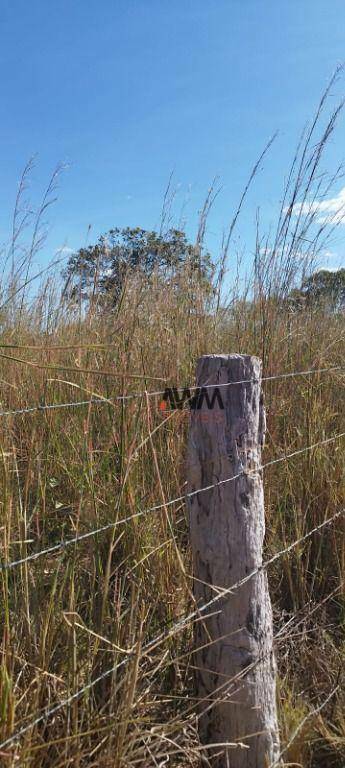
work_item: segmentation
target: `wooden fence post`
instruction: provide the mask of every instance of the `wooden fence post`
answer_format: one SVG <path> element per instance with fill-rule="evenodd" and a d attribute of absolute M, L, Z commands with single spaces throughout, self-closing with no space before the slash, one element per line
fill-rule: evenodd
<path fill-rule="evenodd" d="M 199 606 L 208 602 L 223 588 L 227 589 L 261 565 L 264 533 L 264 503 L 261 473 L 246 474 L 260 466 L 265 430 L 265 415 L 261 392 L 261 363 L 258 358 L 240 354 L 222 355 L 201 356 L 197 368 L 197 387 L 208 386 L 206 398 L 200 390 L 192 405 L 188 455 L 188 493 L 238 474 L 238 478 L 189 497 L 190 530 L 194 571 L 194 595 Z M 276 705 L 276 676 L 273 649 L 272 612 L 265 571 L 260 571 L 232 594 L 227 594 L 204 612 L 196 622 L 194 659 L 196 691 L 199 702 L 199 731 L 204 745 L 224 744 L 245 745 L 206 750 L 212 765 L 218 768 L 266 768 L 279 757 L 279 744 Z M 219 384 L 230 384 L 217 390 Z"/>

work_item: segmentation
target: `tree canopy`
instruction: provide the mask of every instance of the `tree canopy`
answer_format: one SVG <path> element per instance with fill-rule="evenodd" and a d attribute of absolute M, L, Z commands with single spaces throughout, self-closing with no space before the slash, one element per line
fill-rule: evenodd
<path fill-rule="evenodd" d="M 129 227 L 112 229 L 105 235 L 101 236 L 95 244 L 80 249 L 70 257 L 64 275 L 71 287 L 70 293 L 77 292 L 87 299 L 96 285 L 98 292 L 116 304 L 122 292 L 127 277 L 130 273 L 139 272 L 149 278 L 153 271 L 159 271 L 163 277 L 172 275 L 181 267 L 186 264 L 204 280 L 208 278 L 211 265 L 209 254 L 202 251 L 188 241 L 185 233 L 177 229 L 170 229 L 163 235 L 153 231 Z"/>
<path fill-rule="evenodd" d="M 290 296 L 295 307 L 319 305 L 331 312 L 340 312 L 345 310 L 345 268 L 334 271 L 323 269 L 316 272 L 303 280 L 300 289 L 293 291 Z"/>

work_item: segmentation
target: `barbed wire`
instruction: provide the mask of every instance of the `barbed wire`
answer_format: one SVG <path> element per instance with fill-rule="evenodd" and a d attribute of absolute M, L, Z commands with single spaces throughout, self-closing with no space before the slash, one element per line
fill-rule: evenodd
<path fill-rule="evenodd" d="M 236 474 L 146 509 L 139 510 L 131 515 L 56 544 L 17 560 L 0 564 L 0 570 L 5 571 L 47 555 L 56 553 L 141 516 L 161 510 L 227 483 L 234 481 L 242 476 L 252 476 L 267 468 L 345 437 L 343 432 L 269 461 L 252 470 L 242 470 Z M 272 564 L 343 515 L 345 510 L 341 510 L 279 552 L 274 555 L 231 587 L 221 590 L 211 599 L 186 616 L 181 618 L 172 626 L 162 632 L 143 646 L 141 653 L 145 654 L 153 650 L 166 639 L 179 632 L 191 622 L 199 617 L 220 601 L 240 588 L 256 575 L 265 570 Z M 32 721 L 0 743 L 0 749 L 6 748 L 18 740 L 30 730 L 79 698 L 126 664 L 136 651 L 131 648 L 124 659 L 92 680 L 86 685 L 51 708 L 47 708 Z M 18 409 L 0 411 L 0 417 L 76 407 L 122 403 L 135 398 L 163 396 L 167 390 L 133 393 L 126 395 L 119 395 L 111 399 L 99 397 L 93 397 L 84 400 L 61 403 L 41 404 Z M 203 385 L 202 389 L 221 388 L 237 385 L 281 380 L 301 376 L 308 376 L 330 372 L 341 372 L 345 370 L 343 366 L 332 367 L 290 372 L 257 378 Z M 188 389 L 190 393 L 199 390 L 198 386 L 174 388 L 174 391 L 184 391 Z"/>
<path fill-rule="evenodd" d="M 307 721 L 320 714 L 320 713 L 328 703 L 334 696 L 340 688 L 338 684 L 323 701 L 320 705 L 311 710 L 302 720 L 298 725 L 287 743 L 284 747 L 279 753 L 278 757 L 270 764 L 269 768 L 276 768 L 281 765 L 281 760 L 283 756 L 290 748 L 305 725 Z"/>
<path fill-rule="evenodd" d="M 174 625 L 146 643 L 141 649 L 143 654 L 153 650 L 165 640 L 179 632 L 192 621 L 218 602 L 222 600 L 227 596 L 232 594 L 256 575 L 264 571 L 281 557 L 291 552 L 294 548 L 303 543 L 313 535 L 345 514 L 345 510 L 340 510 L 294 542 L 284 549 L 278 552 L 251 572 L 230 587 L 223 590 L 210 600 L 189 614 L 178 621 Z M 68 706 L 103 680 L 111 675 L 125 665 L 136 652 L 136 648 L 128 650 L 126 658 L 101 674 L 77 691 L 50 708 L 46 708 L 36 718 L 0 743 L 0 750 L 4 749 L 20 739 L 23 735 L 40 723 L 48 719 L 66 706 Z"/>
<path fill-rule="evenodd" d="M 95 404 L 100 405 L 114 405 L 119 402 L 123 402 L 137 398 L 162 396 L 166 394 L 166 390 L 152 391 L 149 392 L 145 391 L 123 395 L 118 395 L 110 399 L 105 397 L 92 397 L 86 400 L 78 401 L 73 401 L 62 403 L 40 404 L 17 409 L 0 410 L 0 417 L 5 417 L 15 415 L 19 415 L 62 408 L 79 407 L 91 405 Z M 256 383 L 287 379 L 300 376 L 306 376 L 330 372 L 345 372 L 344 366 L 334 366 L 326 368 L 312 369 L 301 371 L 290 372 L 257 378 L 239 380 L 222 383 L 201 385 L 201 387 L 196 385 L 183 387 L 176 387 L 172 388 L 175 392 L 186 391 L 193 392 L 200 389 L 221 388 L 242 384 Z"/>
<path fill-rule="evenodd" d="M 91 399 L 79 401 L 73 401 L 64 403 L 42 404 L 34 406 L 25 407 L 20 409 L 6 410 L 0 411 L 0 417 L 10 416 L 20 414 L 24 414 L 36 412 L 62 408 L 77 407 L 89 405 L 97 403 L 104 404 L 106 403 L 111 404 L 109 400 L 105 399 L 97 398 L 91 398 Z"/>
<path fill-rule="evenodd" d="M 188 492 L 175 498 L 158 504 L 151 507 L 140 510 L 133 514 L 120 519 L 67 540 L 59 542 L 38 552 L 29 554 L 25 557 L 6 563 L 0 564 L 0 572 L 11 569 L 37 559 L 43 556 L 54 554 L 65 549 L 70 546 L 79 544 L 81 542 L 136 519 L 144 515 L 154 512 L 162 510 L 175 504 L 186 500 L 200 493 L 202 493 L 235 480 L 243 476 L 252 476 L 271 466 L 288 460 L 294 457 L 313 450 L 320 446 L 329 444 L 341 438 L 345 437 L 345 432 L 333 436 L 325 439 L 271 460 L 261 465 L 255 469 L 248 470 L 244 469 L 238 473 L 209 485 Z"/>
<path fill-rule="evenodd" d="M 191 392 L 201 389 L 218 388 L 222 388 L 240 384 L 258 383 L 301 376 L 306 376 L 314 374 L 321 373 L 341 371 L 345 371 L 344 366 L 334 366 L 326 368 L 312 369 L 301 371 L 290 372 L 268 376 L 256 378 L 237 380 L 228 382 L 189 386 L 184 388 L 189 390 Z M 164 395 L 166 390 L 146 393 L 148 396 L 159 395 Z M 176 387 L 177 391 L 183 391 L 183 387 Z M 140 392 L 138 395 L 134 395 L 132 396 L 140 396 Z M 132 395 L 128 395 L 127 397 L 131 397 Z"/>
<path fill-rule="evenodd" d="M 187 390 L 190 392 L 196 391 L 201 389 L 222 388 L 242 384 L 257 383 L 281 379 L 285 379 L 300 376 L 304 376 L 321 373 L 341 371 L 345 371 L 344 366 L 335 366 L 327 368 L 312 369 L 301 371 L 290 372 L 263 377 L 237 380 L 228 382 L 198 385 L 195 385 L 183 387 L 175 387 L 174 391 L 182 391 Z M 139 397 L 144 395 L 149 396 L 161 396 L 165 394 L 167 390 L 130 394 L 122 397 L 126 399 L 134 397 Z"/>
<path fill-rule="evenodd" d="M 246 674 L 259 664 L 270 656 L 273 648 L 286 639 L 296 637 L 296 629 L 319 610 L 343 588 L 345 580 L 341 580 L 335 589 L 328 593 L 328 595 L 310 609 L 310 602 L 301 610 L 296 611 L 293 616 L 289 618 L 274 636 L 273 641 L 272 648 L 260 655 L 237 675 L 230 679 L 231 686 L 238 677 L 242 679 Z M 174 662 L 179 663 L 186 656 L 190 657 L 190 650 L 170 660 L 169 664 Z M 217 687 L 213 693 L 218 693 L 229 687 L 229 680 L 227 680 Z M 220 611 L 217 610 L 207 614 L 207 619 L 219 615 Z M 212 707 L 222 703 L 222 699 L 217 698 L 212 701 Z M 188 715 L 194 709 L 194 705 L 188 707 L 184 712 L 184 716 Z M 216 643 L 220 639 L 224 639 L 228 636 L 223 634 L 222 638 L 217 638 L 210 641 L 210 645 Z M 198 721 L 204 712 L 195 715 Z M 202 698 L 197 700 L 201 703 L 208 699 Z M 194 669 L 189 660 L 188 664 L 190 669 Z M 201 647 L 196 647 L 194 651 L 201 650 Z M 295 626 L 293 623 L 297 618 Z M 213 588 L 213 585 L 208 585 Z"/>

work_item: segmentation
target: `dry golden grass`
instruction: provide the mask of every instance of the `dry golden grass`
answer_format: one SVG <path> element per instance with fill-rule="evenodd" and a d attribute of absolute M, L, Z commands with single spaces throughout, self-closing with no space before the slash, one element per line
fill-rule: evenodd
<path fill-rule="evenodd" d="M 296 224 L 289 201 L 311 196 L 319 180 L 312 161 L 333 129 L 334 114 L 316 145 L 313 132 L 305 138 L 306 153 L 295 157 L 272 247 L 258 239 L 252 277 L 241 291 L 234 280 L 226 298 L 216 303 L 187 271 L 169 284 L 154 275 L 149 283 L 133 275 L 115 312 L 99 312 L 93 302 L 82 314 L 56 299 L 55 284 L 48 279 L 36 297 L 21 298 L 36 244 L 31 249 L 19 275 L 12 269 L 12 281 L 2 297 L 0 348 L 1 407 L 5 410 L 100 397 L 105 403 L 0 417 L 1 559 L 3 564 L 128 516 L 130 520 L 67 548 L 1 572 L 1 649 L 0 676 L 1 764 L 6 767 L 59 768 L 190 765 L 208 764 L 197 736 L 196 702 L 193 690 L 192 621 L 145 651 L 146 643 L 171 627 L 192 609 L 192 578 L 185 504 L 165 506 L 166 501 L 184 494 L 187 418 L 176 411 L 163 420 L 157 409 L 158 398 L 142 396 L 120 403 L 115 396 L 162 389 L 165 384 L 193 384 L 196 359 L 204 353 L 251 353 L 262 358 L 266 375 L 343 365 L 345 349 L 344 315 L 331 315 L 315 307 L 294 313 L 285 301 L 296 274 L 308 269 L 324 241 L 323 227 L 303 247 L 306 232 L 316 224 L 311 214 Z M 268 573 L 274 612 L 279 678 L 279 704 L 282 745 L 286 745 L 297 727 L 299 733 L 283 757 L 287 765 L 341 768 L 345 761 L 345 737 L 340 678 L 344 662 L 344 538 L 342 518 L 275 563 Z M 266 557 L 283 548 L 345 506 L 344 440 L 339 440 L 268 468 L 264 474 L 267 526 Z M 345 431 L 344 395 L 345 371 L 271 381 L 264 384 L 268 423 L 264 462 Z M 218 264 L 218 286 L 223 282 L 231 240 L 229 236 Z M 46 712 L 85 687 L 85 692 L 49 716 Z M 311 714 L 335 688 L 334 696 L 316 716 Z M 158 511 L 135 517 L 137 511 L 162 503 Z M 7 739 L 28 725 L 20 738 L 7 744 Z"/>
<path fill-rule="evenodd" d="M 7 765 L 48 766 L 93 765 L 156 765 L 169 755 L 171 764 L 198 765 L 199 754 L 192 675 L 192 625 L 145 653 L 142 646 L 191 609 L 191 568 L 185 507 L 181 503 L 137 518 L 68 549 L 1 573 L 3 614 L 1 680 L 2 740 L 31 721 L 45 707 L 52 707 L 114 666 L 114 672 L 71 704 L 27 731 L 18 742 L 3 748 L 2 761 Z M 131 285 L 118 315 L 75 324 L 64 319 L 49 336 L 28 320 L 25 331 L 12 328 L 3 333 L 2 344 L 21 345 L 23 349 L 7 348 L 1 361 L 2 405 L 14 409 L 42 402 L 57 403 L 97 396 L 110 401 L 105 404 L 3 417 L 1 421 L 1 534 L 3 562 L 13 560 L 183 494 L 185 477 L 184 454 L 188 421 L 179 411 L 163 420 L 157 409 L 158 398 L 137 398 L 112 405 L 115 395 L 162 388 L 162 383 L 146 377 L 191 384 L 196 357 L 214 351 L 262 353 L 256 308 L 225 321 L 194 309 L 184 295 L 156 286 Z M 339 520 L 277 563 L 268 573 L 277 630 L 293 619 L 277 643 L 282 739 L 287 740 L 300 720 L 337 685 L 342 663 L 341 629 L 344 544 Z M 265 472 L 267 532 L 266 549 L 267 556 L 300 537 L 344 505 L 344 443 L 340 440 L 272 467 Z M 269 436 L 264 461 L 344 431 L 344 373 L 334 372 L 265 383 Z M 320 316 L 316 311 L 292 316 L 280 310 L 271 323 L 268 374 L 338 365 L 344 354 L 344 318 Z M 308 720 L 286 759 L 306 765 L 340 765 L 345 752 L 339 692 L 322 716 Z M 100 376 L 97 371 L 120 371 L 121 377 Z M 115 670 L 131 648 L 127 665 Z M 142 378 L 128 379 L 129 372 Z"/>

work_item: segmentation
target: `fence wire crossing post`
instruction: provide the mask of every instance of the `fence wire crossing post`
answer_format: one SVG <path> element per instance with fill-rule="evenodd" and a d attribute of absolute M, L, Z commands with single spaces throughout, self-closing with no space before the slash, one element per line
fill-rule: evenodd
<path fill-rule="evenodd" d="M 194 594 L 198 605 L 206 603 L 222 588 L 227 589 L 261 565 L 265 525 L 263 487 L 261 473 L 245 474 L 260 466 L 265 432 L 265 414 L 261 390 L 261 361 L 254 356 L 236 354 L 203 356 L 198 360 L 197 375 L 198 396 L 192 406 L 188 453 L 188 493 L 233 475 L 244 472 L 233 482 L 218 486 L 188 499 L 194 574 Z M 232 595 L 227 594 L 217 605 L 196 622 L 194 659 L 196 694 L 199 700 L 199 729 L 201 741 L 206 745 L 221 745 L 207 750 L 212 766 L 219 768 L 266 768 L 280 755 L 276 705 L 276 669 L 272 646 L 273 640 L 272 612 L 265 571 L 258 573 Z M 217 385 L 236 381 L 241 383 L 217 389 Z M 214 386 L 204 394 L 202 388 L 205 384 Z"/>

